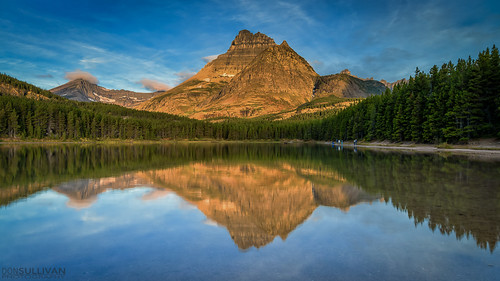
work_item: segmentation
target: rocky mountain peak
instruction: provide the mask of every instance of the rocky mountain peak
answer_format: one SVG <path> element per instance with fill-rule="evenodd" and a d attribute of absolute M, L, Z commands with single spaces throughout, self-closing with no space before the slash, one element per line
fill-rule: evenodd
<path fill-rule="evenodd" d="M 280 45 L 280 46 L 285 47 L 290 47 L 286 41 L 285 39 Z"/>
<path fill-rule="evenodd" d="M 224 108 L 224 112 L 234 117 L 249 117 L 278 112 L 291 109 L 310 100 L 312 96 L 315 81 L 318 76 L 310 65 L 288 45 L 284 40 L 282 44 L 269 47 L 261 53 L 254 59 L 224 87 L 218 95 L 208 101 L 208 105 L 215 105 L 220 108 Z"/>
<path fill-rule="evenodd" d="M 347 69 L 345 69 L 341 71 L 340 74 L 352 75 L 351 74 L 351 72 Z"/>
<path fill-rule="evenodd" d="M 228 52 L 238 49 L 243 48 L 259 48 L 263 46 L 267 46 L 276 45 L 273 39 L 264 34 L 258 32 L 254 34 L 247 30 L 241 30 L 232 42 Z"/>
<path fill-rule="evenodd" d="M 185 83 L 195 80 L 210 82 L 228 82 L 241 71 L 256 57 L 265 50 L 273 46 L 277 46 L 273 39 L 262 33 L 258 32 L 254 34 L 247 30 L 241 30 L 232 42 L 227 52 L 218 56 L 218 57 L 209 63 L 194 76 L 189 79 Z"/>

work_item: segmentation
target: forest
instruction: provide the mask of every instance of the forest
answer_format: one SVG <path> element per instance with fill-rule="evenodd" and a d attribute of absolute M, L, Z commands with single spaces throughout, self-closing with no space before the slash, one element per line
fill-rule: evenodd
<path fill-rule="evenodd" d="M 166 139 L 271 140 L 292 139 L 329 141 L 336 139 L 408 141 L 423 143 L 466 143 L 469 139 L 485 137 L 500 137 L 500 62 L 498 48 L 494 46 L 479 53 L 478 58 L 459 59 L 457 63 L 448 62 L 440 67 L 434 66 L 426 73 L 416 69 L 414 76 L 410 77 L 407 83 L 397 85 L 391 92 L 388 88 L 384 94 L 370 97 L 334 114 L 326 114 L 309 118 L 270 121 L 263 119 L 229 119 L 216 123 L 206 122 L 168 114 L 133 110 L 110 104 L 77 102 L 68 100 L 4 74 L 0 74 L 0 83 L 8 84 L 24 91 L 34 92 L 41 97 L 36 99 L 14 96 L 0 92 L 0 138 L 23 139 L 88 140 L 121 139 L 140 139 L 155 140 Z"/>

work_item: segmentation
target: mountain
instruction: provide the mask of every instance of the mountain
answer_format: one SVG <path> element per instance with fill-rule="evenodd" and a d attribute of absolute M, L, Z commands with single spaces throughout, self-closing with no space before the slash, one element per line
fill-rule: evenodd
<path fill-rule="evenodd" d="M 264 34 L 258 32 L 254 34 L 247 30 L 242 30 L 234 39 L 226 53 L 220 55 L 206 65 L 194 76 L 172 89 L 152 99 L 141 104 L 136 108 L 140 109 L 153 111 L 168 112 L 174 114 L 204 119 L 214 113 L 207 111 L 207 102 L 220 92 L 227 84 L 235 76 L 245 68 L 249 64 L 262 52 L 268 48 L 276 45 L 273 39 Z"/>
<path fill-rule="evenodd" d="M 199 80 L 207 82 L 228 82 L 248 65 L 261 53 L 270 47 L 277 46 L 273 39 L 262 33 L 258 32 L 254 34 L 247 30 L 241 30 L 232 42 L 230 47 L 226 53 L 220 55 L 215 59 L 210 62 L 195 75 L 188 80 Z"/>
<path fill-rule="evenodd" d="M 333 95 L 342 98 L 365 98 L 371 95 L 376 95 L 384 93 L 386 86 L 381 82 L 371 79 L 364 79 L 351 75 L 350 71 L 347 69 L 338 74 L 329 75 L 320 77 L 317 81 L 314 88 L 314 97 L 319 98 Z"/>
<path fill-rule="evenodd" d="M 99 102 L 119 105 L 126 107 L 132 107 L 162 92 L 148 93 L 141 93 L 125 90 L 110 90 L 82 79 L 76 79 L 50 90 L 54 94 L 73 100 L 87 102 Z"/>
<path fill-rule="evenodd" d="M 388 88 L 392 90 L 393 90 L 396 85 L 401 84 L 408 84 L 408 80 L 404 78 L 399 80 L 398 80 L 394 82 L 388 82 L 385 80 L 381 80 L 380 82 L 382 83 Z"/>
<path fill-rule="evenodd" d="M 292 112 L 301 105 L 310 102 L 315 99 L 330 96 L 354 98 L 364 98 L 370 95 L 382 94 L 385 90 L 386 86 L 378 81 L 358 78 L 347 73 L 324 76 L 319 76 L 304 58 L 299 55 L 284 41 L 278 46 L 273 39 L 264 34 L 258 32 L 254 34 L 247 30 L 242 30 L 235 38 L 226 53 L 220 55 L 210 62 L 195 75 L 183 83 L 168 91 L 138 105 L 138 109 L 171 113 L 198 119 L 203 119 L 225 117 L 253 117 L 284 112 Z"/>
<path fill-rule="evenodd" d="M 219 94 L 208 101 L 206 107 L 215 113 L 233 117 L 248 117 L 280 112 L 281 111 L 291 109 L 311 100 L 315 82 L 318 76 L 312 67 L 288 45 L 285 40 L 281 45 L 269 47 L 252 61 L 246 68 L 232 79 L 227 86 L 223 88 Z"/>

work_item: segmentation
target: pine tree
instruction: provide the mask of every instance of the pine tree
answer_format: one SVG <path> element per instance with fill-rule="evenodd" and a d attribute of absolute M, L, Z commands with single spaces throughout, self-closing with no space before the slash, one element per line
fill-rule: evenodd
<path fill-rule="evenodd" d="M 12 109 L 12 110 L 9 116 L 8 123 L 8 133 L 9 137 L 14 138 L 16 138 L 18 133 L 19 128 L 19 124 L 18 119 L 19 117 L 15 109 Z"/>

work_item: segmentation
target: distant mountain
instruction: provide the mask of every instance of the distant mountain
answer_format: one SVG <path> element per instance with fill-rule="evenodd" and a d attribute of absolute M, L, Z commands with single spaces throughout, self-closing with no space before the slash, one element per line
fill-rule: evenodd
<path fill-rule="evenodd" d="M 384 93 L 384 92 L 387 87 L 381 82 L 370 79 L 362 79 L 352 75 L 348 70 L 344 70 L 341 73 L 332 75 L 322 76 L 316 82 L 314 90 L 314 97 L 319 98 L 333 95 L 342 98 L 365 98 L 371 95 L 376 95 Z"/>
<path fill-rule="evenodd" d="M 399 80 L 398 80 L 394 82 L 388 82 L 385 80 L 381 80 L 380 82 L 382 83 L 388 88 L 392 90 L 393 90 L 396 85 L 401 84 L 407 84 L 408 82 L 408 80 L 404 78 Z"/>
<path fill-rule="evenodd" d="M 82 79 L 76 79 L 50 90 L 54 94 L 73 100 L 85 102 L 99 102 L 118 105 L 126 107 L 133 107 L 140 103 L 145 101 L 163 92 L 147 93 L 141 93 L 125 90 L 110 90 Z"/>
<path fill-rule="evenodd" d="M 194 76 L 176 87 L 138 105 L 137 109 L 164 112 L 200 119 L 223 117 L 253 117 L 293 110 L 301 105 L 315 99 L 330 96 L 358 98 L 384 93 L 386 86 L 378 81 L 358 78 L 347 73 L 320 77 L 308 63 L 290 47 L 285 40 L 280 46 L 275 43 L 273 39 L 262 33 L 253 34 L 247 30 L 242 30 L 235 38 L 227 52 L 210 62 Z"/>

